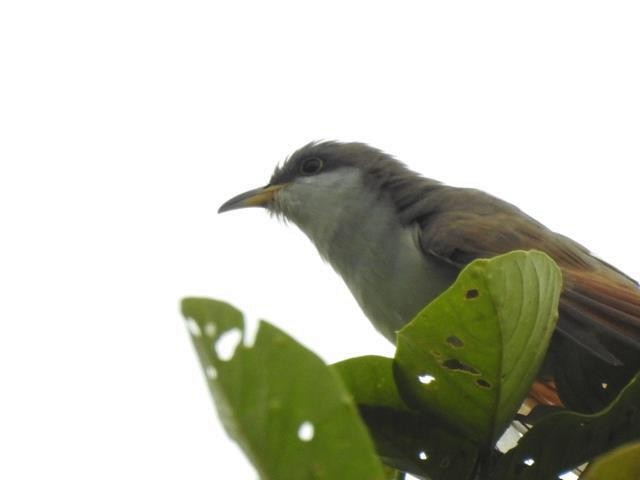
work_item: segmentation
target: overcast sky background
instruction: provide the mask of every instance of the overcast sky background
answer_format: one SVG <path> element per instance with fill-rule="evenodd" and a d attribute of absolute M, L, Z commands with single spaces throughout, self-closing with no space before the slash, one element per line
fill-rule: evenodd
<path fill-rule="evenodd" d="M 256 318 L 267 318 L 330 362 L 366 353 L 391 354 L 391 346 L 371 328 L 340 279 L 324 264 L 303 234 L 256 209 L 217 216 L 217 207 L 234 194 L 266 184 L 275 165 L 295 149 L 315 138 L 366 141 L 391 153 L 417 171 L 450 184 L 478 187 L 512 202 L 553 229 L 569 235 L 632 276 L 640 277 L 637 168 L 640 157 L 640 6 L 635 2 L 373 2 L 39 1 L 6 1 L 0 4 L 0 404 L 0 478 L 255 479 L 255 473 L 221 427 L 177 307 L 181 296 L 202 295 L 227 300 Z"/>

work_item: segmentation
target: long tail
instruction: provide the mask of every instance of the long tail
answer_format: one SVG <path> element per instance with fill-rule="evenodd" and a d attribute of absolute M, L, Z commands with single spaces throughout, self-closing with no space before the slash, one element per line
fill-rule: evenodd
<path fill-rule="evenodd" d="M 640 369 L 640 289 L 635 282 L 603 262 L 598 268 L 591 270 L 563 269 L 565 285 L 560 302 L 560 317 L 556 336 L 550 349 L 551 376 L 549 380 L 540 380 L 533 385 L 529 395 L 536 404 L 564 406 L 587 412 L 599 410 L 609 403 Z"/>

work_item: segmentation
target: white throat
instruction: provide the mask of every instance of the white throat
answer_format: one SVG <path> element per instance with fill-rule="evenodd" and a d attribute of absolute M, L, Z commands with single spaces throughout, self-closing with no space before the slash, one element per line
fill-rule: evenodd
<path fill-rule="evenodd" d="M 400 223 L 391 199 L 364 184 L 362 172 L 355 168 L 342 168 L 315 176 L 298 178 L 281 191 L 277 200 L 277 208 L 306 234 L 316 246 L 320 254 L 342 277 L 364 312 L 380 332 L 395 342 L 395 332 L 411 319 L 416 313 L 447 286 L 453 279 L 432 270 L 442 268 L 425 257 L 419 247 L 417 228 L 407 228 Z"/>

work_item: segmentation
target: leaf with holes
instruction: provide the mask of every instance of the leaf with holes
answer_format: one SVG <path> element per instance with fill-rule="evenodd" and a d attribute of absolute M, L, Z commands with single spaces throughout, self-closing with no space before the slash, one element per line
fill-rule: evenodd
<path fill-rule="evenodd" d="M 510 422 L 527 393 L 543 360 L 558 316 L 557 310 L 561 286 L 561 271 L 545 253 L 516 251 L 488 260 L 476 260 L 465 268 L 451 287 L 419 313 L 416 318 L 399 332 L 394 367 L 395 377 L 404 400 L 413 408 L 426 410 L 440 416 L 465 436 L 485 446 L 492 445 Z"/>
<path fill-rule="evenodd" d="M 591 414 L 581 414 L 569 411 L 560 411 L 548 414 L 537 422 L 520 440 L 517 446 L 508 452 L 499 460 L 493 478 L 515 480 L 533 480 L 556 477 L 560 474 L 575 468 L 596 456 L 629 442 L 640 441 L 640 374 L 639 372 L 611 404 L 599 413 Z"/>
<path fill-rule="evenodd" d="M 332 365 L 339 373 L 360 409 L 361 415 L 368 427 L 379 454 L 385 464 L 420 477 L 426 477 L 442 480 L 457 480 L 470 478 L 475 468 L 478 452 L 475 445 L 439 424 L 436 419 L 411 410 L 404 404 L 396 387 L 393 375 L 393 359 L 377 356 L 367 356 L 349 359 Z"/>
<path fill-rule="evenodd" d="M 349 480 L 355 478 L 382 480 L 386 478 L 371 441 L 348 392 L 335 371 L 323 363 L 321 359 L 274 326 L 261 321 L 254 345 L 249 347 L 240 342 L 244 328 L 243 315 L 228 304 L 207 299 L 189 298 L 182 301 L 182 311 L 215 401 L 220 418 L 230 436 L 239 443 L 256 468 L 261 479 L 284 480 L 314 479 L 319 480 Z"/>

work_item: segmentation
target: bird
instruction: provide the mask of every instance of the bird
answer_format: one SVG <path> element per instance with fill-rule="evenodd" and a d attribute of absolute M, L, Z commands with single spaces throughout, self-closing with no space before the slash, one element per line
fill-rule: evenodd
<path fill-rule="evenodd" d="M 594 412 L 606 406 L 640 369 L 640 287 L 637 281 L 594 255 L 579 243 L 548 228 L 512 204 L 477 189 L 450 186 L 416 173 L 394 157 L 365 143 L 329 141 L 313 141 L 297 150 L 276 168 L 268 184 L 233 197 L 219 208 L 219 213 L 250 207 L 263 207 L 275 216 L 294 224 L 307 235 L 322 257 L 342 278 L 366 316 L 380 333 L 395 344 L 396 332 L 455 281 L 461 269 L 476 259 L 489 258 L 515 250 L 540 250 L 553 258 L 562 271 L 563 285 L 559 303 L 559 318 L 544 363 L 528 396 L 538 404 L 570 408 L 582 412 Z"/>

